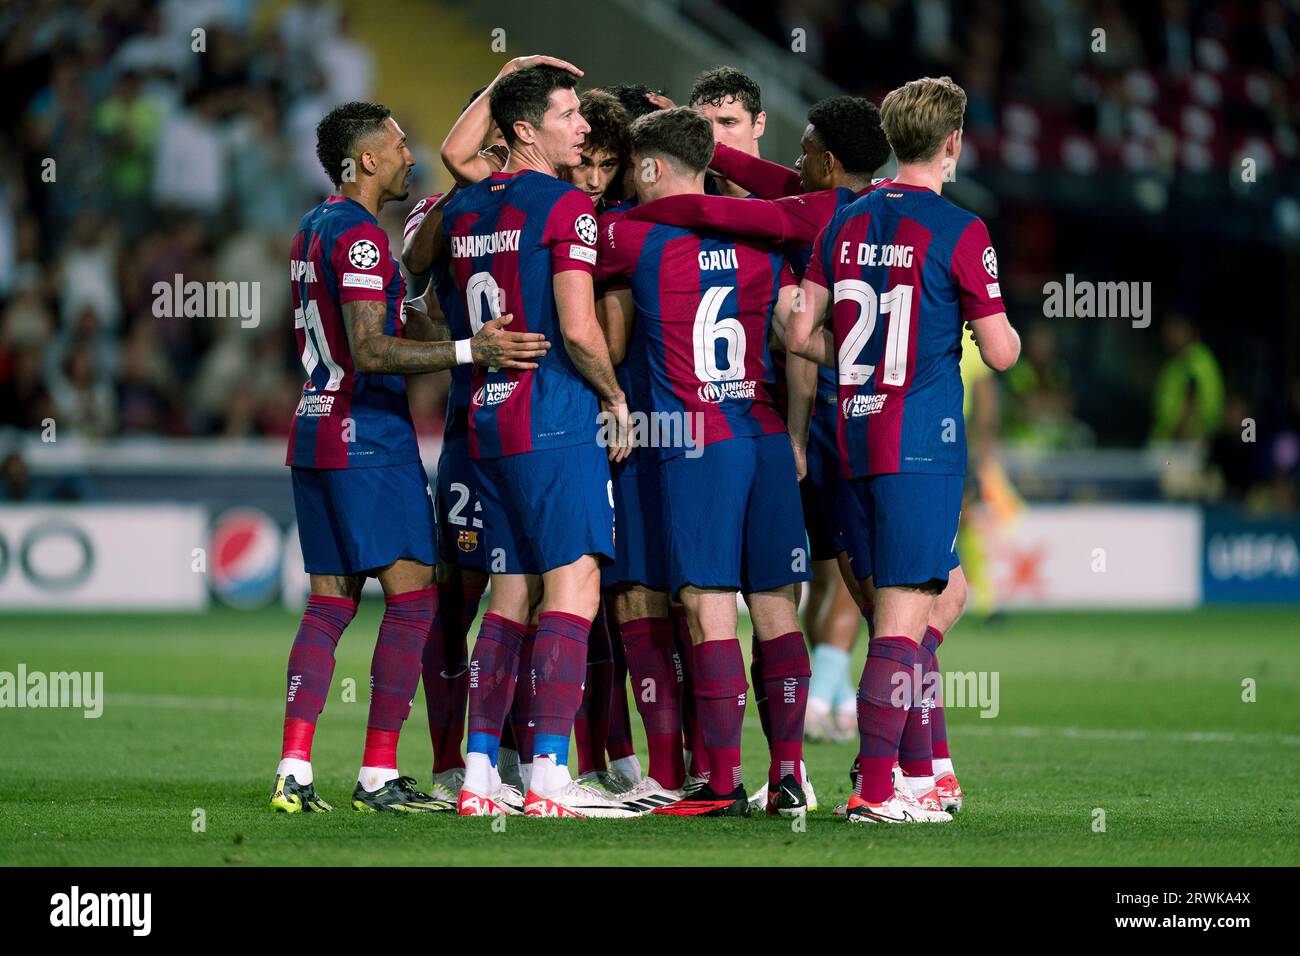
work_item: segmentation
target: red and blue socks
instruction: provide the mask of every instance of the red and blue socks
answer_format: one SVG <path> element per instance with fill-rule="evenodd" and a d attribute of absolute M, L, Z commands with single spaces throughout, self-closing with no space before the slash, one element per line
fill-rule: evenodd
<path fill-rule="evenodd" d="M 574 721 L 574 736 L 577 747 L 578 774 L 607 769 L 606 748 L 610 733 L 614 667 L 612 642 L 606 623 L 605 608 L 602 602 L 592 623 L 587 646 L 586 676 L 581 700 Z"/>
<path fill-rule="evenodd" d="M 944 634 L 935 628 L 928 627 L 921 646 L 929 654 L 927 668 L 934 673 L 934 697 L 930 706 L 930 731 L 932 758 L 935 774 L 942 776 L 953 772 L 948 743 L 945 712 L 943 703 L 941 670 L 937 658 L 937 651 L 943 640 Z"/>
<path fill-rule="evenodd" d="M 698 777 L 707 777 L 709 768 L 697 718 L 693 676 L 694 645 L 691 637 L 684 607 L 675 604 L 669 608 L 673 629 L 673 637 L 682 676 L 681 688 L 683 743 L 684 749 L 691 754 L 687 772 Z"/>
<path fill-rule="evenodd" d="M 771 726 L 767 703 L 766 689 L 763 678 L 763 666 L 762 662 L 763 652 L 758 636 L 753 634 L 751 646 L 750 683 L 764 738 L 771 752 L 772 746 Z"/>
<path fill-rule="evenodd" d="M 460 751 L 464 735 L 469 684 L 467 641 L 468 631 L 477 614 L 484 588 L 451 583 L 438 585 L 438 610 L 423 657 L 422 677 L 433 756 L 433 774 L 465 766 Z"/>
<path fill-rule="evenodd" d="M 900 693 L 913 684 L 918 645 L 904 636 L 884 636 L 870 640 L 868 655 L 858 690 L 858 719 L 860 736 L 859 769 L 856 791 L 861 798 L 873 804 L 885 803 L 893 794 L 892 767 L 897 755 L 909 711 L 911 693 Z"/>
<path fill-rule="evenodd" d="M 613 770 L 639 778 L 640 770 L 633 741 L 631 721 L 627 690 L 629 671 L 619 625 L 613 620 L 608 621 L 612 652 L 612 669 L 609 720 L 606 748 Z"/>
<path fill-rule="evenodd" d="M 385 611 L 372 659 L 370 677 L 371 693 L 365 747 L 359 780 L 364 790 L 373 791 L 397 776 L 397 744 L 402 724 L 409 714 L 420 678 L 424 650 L 434 623 L 437 607 L 437 593 L 434 587 L 385 596 Z"/>
<path fill-rule="evenodd" d="M 769 786 L 775 788 L 783 777 L 791 774 L 802 785 L 802 755 L 804 724 L 811 670 L 807 646 L 801 631 L 793 631 L 761 643 L 761 654 L 755 654 L 760 665 L 756 672 L 763 688 L 768 716 L 765 728 L 770 749 Z"/>
<path fill-rule="evenodd" d="M 297 782 L 304 785 L 312 782 L 310 763 L 313 737 L 318 718 L 325 705 L 335 665 L 335 651 L 341 635 L 356 614 L 357 602 L 342 597 L 311 595 L 308 600 L 288 658 L 286 706 L 283 730 L 281 772 L 293 773 Z"/>
<path fill-rule="evenodd" d="M 586 671 L 587 644 L 592 622 L 567 612 L 549 611 L 540 615 L 536 640 L 532 652 L 532 669 L 534 676 L 534 695 L 531 708 L 535 725 L 532 755 L 554 755 L 556 765 L 567 765 L 570 738 L 576 713 L 582 698 L 582 686 Z"/>
<path fill-rule="evenodd" d="M 698 722 L 710 773 L 709 784 L 712 791 L 720 795 L 729 794 L 742 785 L 740 749 L 747 688 L 744 659 L 737 639 L 702 642 L 694 647 L 692 664 Z"/>
<path fill-rule="evenodd" d="M 533 668 L 532 657 L 538 630 L 538 625 L 528 625 L 523 631 L 523 638 L 520 648 L 518 666 L 518 677 L 509 711 L 508 723 L 521 766 L 521 776 L 527 782 L 527 768 L 531 766 L 535 729 L 533 710 L 536 677 Z"/>
<path fill-rule="evenodd" d="M 899 764 L 914 791 L 926 792 L 932 787 L 934 779 L 931 733 L 932 729 L 931 690 L 935 672 L 935 657 L 923 644 L 918 648 L 916 665 L 911 685 L 912 697 L 899 748 Z"/>
<path fill-rule="evenodd" d="M 649 776 L 667 789 L 680 789 L 685 779 L 684 755 L 682 748 L 682 702 L 681 675 L 671 620 L 664 618 L 640 618 L 621 624 L 621 635 L 637 708 L 645 728 L 649 752 Z"/>
<path fill-rule="evenodd" d="M 496 765 L 502 729 L 515 697 L 517 675 L 521 672 L 520 656 L 525 634 L 525 626 L 489 611 L 484 615 L 470 661 L 467 755 L 465 788 L 484 796 L 494 789 L 491 770 Z"/>

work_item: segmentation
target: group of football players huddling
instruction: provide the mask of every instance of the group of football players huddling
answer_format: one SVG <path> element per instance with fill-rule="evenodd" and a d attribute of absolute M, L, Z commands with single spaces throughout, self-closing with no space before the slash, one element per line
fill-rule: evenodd
<path fill-rule="evenodd" d="M 983 221 L 940 196 L 960 157 L 966 94 L 947 77 L 912 80 L 881 101 L 836 95 L 812 106 L 794 170 L 759 158 L 765 118 L 757 83 L 730 66 L 704 71 L 682 107 L 644 85 L 576 91 L 582 70 L 558 58 L 516 58 L 463 109 L 440 151 L 456 186 L 416 201 L 406 220 L 400 266 L 424 291 L 408 301 L 406 279 L 376 216 L 385 202 L 406 200 L 414 157 L 387 107 L 354 101 L 332 109 L 317 128 L 317 156 L 339 191 L 303 216 L 290 253 L 296 337 L 307 378 L 287 450 L 310 597 L 289 656 L 283 747 L 271 804 L 283 812 L 331 810 L 314 788 L 310 747 L 332 681 L 337 641 L 354 616 L 366 577 L 378 578 L 386 603 L 373 658 L 365 749 L 352 800 L 355 810 L 566 817 L 802 815 L 818 806 L 803 760 L 804 734 L 858 733 L 850 800 L 835 810 L 852 823 L 947 822 L 963 802 L 948 750 L 937 649 L 965 606 L 966 584 L 955 552 L 967 456 L 959 369 L 965 327 L 988 368 L 1004 372 L 1020 354 L 1000 296 L 996 256 Z M 868 654 L 855 696 L 849 688 L 847 648 L 811 657 L 799 619 L 801 590 L 817 572 L 850 597 L 868 624 Z M 419 457 L 404 376 L 450 369 L 444 438 L 433 487 Z M 435 763 L 428 793 L 397 770 L 397 739 L 422 679 Z M 741 729 L 752 692 L 770 753 L 766 784 L 751 796 L 742 784 Z M 846 687 L 847 728 L 820 691 L 809 709 L 815 661 L 819 679 Z M 649 749 L 644 772 L 633 743 L 628 685 Z M 738 634 L 741 594 L 754 636 L 748 675 Z M 471 651 L 467 638 L 486 592 L 488 603 Z M 872 179 L 893 153 L 898 165 L 893 179 Z"/>

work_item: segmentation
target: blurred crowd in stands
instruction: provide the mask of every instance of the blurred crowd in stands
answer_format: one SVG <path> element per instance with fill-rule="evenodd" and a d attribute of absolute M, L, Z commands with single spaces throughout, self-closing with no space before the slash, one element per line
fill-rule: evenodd
<path fill-rule="evenodd" d="M 297 0 L 268 11 L 256 0 L 33 0 L 0 8 L 0 57 L 7 85 L 0 115 L 0 432 L 38 432 L 48 418 L 64 433 L 94 438 L 137 436 L 286 436 L 303 378 L 293 343 L 286 263 L 288 243 L 299 217 L 330 190 L 314 154 L 314 125 L 333 103 L 373 96 L 376 52 L 352 38 L 347 17 L 330 0 Z M 727 0 L 738 14 L 786 46 L 794 26 L 817 33 L 807 52 L 838 85 L 874 97 L 916 75 L 950 73 L 968 90 L 967 148 L 1005 169 L 1052 160 L 1081 175 L 1162 156 L 1187 168 L 1227 169 L 1244 147 L 1267 168 L 1295 162 L 1300 73 L 1296 3 L 1025 1 L 1008 3 L 956 0 L 784 0 L 770 4 Z M 1021 289 L 1008 295 L 1026 343 L 1022 363 L 1000 382 L 1003 443 L 1048 451 L 1172 440 L 1198 442 L 1215 465 L 1222 491 L 1234 497 L 1265 494 L 1270 504 L 1294 508 L 1300 463 L 1300 387 L 1294 368 L 1261 378 L 1246 367 L 1261 353 L 1276 362 L 1277 341 L 1256 333 L 1252 351 L 1222 353 L 1203 313 L 1168 298 L 1158 303 L 1152 331 L 1105 358 L 1124 414 L 1100 402 L 1087 368 L 1099 346 L 1075 325 L 1042 317 L 1041 305 Z M 259 282 L 260 322 L 248 329 L 237 319 L 157 317 L 153 287 L 183 279 Z M 412 407 L 421 433 L 437 434 L 444 383 L 426 376 L 412 383 Z M 1022 232 L 1003 249 L 997 221 L 991 223 L 1006 269 L 1016 269 L 1016 255 L 1054 247 Z M 1024 274 L 1061 276 L 1067 268 L 1057 260 Z M 1106 54 L 1089 55 L 1095 27 L 1105 30 Z M 1244 419 L 1258 419 L 1258 441 L 1241 441 Z M 1037 228 L 1064 230 L 1043 216 Z M 398 224 L 405 206 L 384 218 Z"/>
<path fill-rule="evenodd" d="M 254 30 L 255 1 L 199 0 L 76 2 L 40 0 L 0 10 L 0 55 L 8 88 L 0 108 L 0 408 L 0 423 L 30 430 L 51 417 L 63 432 L 97 437 L 136 434 L 249 436 L 286 434 L 302 380 L 293 346 L 286 262 L 288 242 L 300 216 L 331 190 L 314 153 L 314 126 L 332 104 L 372 94 L 373 53 L 349 38 L 345 17 L 330 3 L 289 4 L 265 29 Z M 237 319 L 158 318 L 154 315 L 154 284 L 193 281 L 259 282 L 260 311 L 256 328 L 247 328 Z"/>
<path fill-rule="evenodd" d="M 1113 165 L 1134 170 L 1170 164 L 1192 171 L 1215 169 L 1237 155 L 1250 155 L 1269 168 L 1296 155 L 1300 99 L 1300 12 L 1293 0 L 938 0 L 725 0 L 726 6 L 788 49 L 796 30 L 805 31 L 806 54 L 823 73 L 846 90 L 876 99 L 917 75 L 953 75 L 969 94 L 965 133 L 969 147 L 1016 170 L 1057 163 L 1080 174 Z"/>

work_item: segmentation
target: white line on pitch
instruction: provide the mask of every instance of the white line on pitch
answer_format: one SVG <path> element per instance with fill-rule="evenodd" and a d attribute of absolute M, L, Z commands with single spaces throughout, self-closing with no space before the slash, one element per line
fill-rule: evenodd
<path fill-rule="evenodd" d="M 1148 730 L 1016 725 L 997 725 L 984 720 L 976 723 L 964 723 L 954 727 L 954 736 L 1058 737 L 1083 740 L 1132 741 L 1158 740 L 1189 743 L 1219 743 L 1223 744 L 1268 743 L 1300 747 L 1300 735 L 1211 731 L 1152 731 Z M 116 706 L 173 709 L 261 712 L 282 710 L 282 703 L 277 699 L 262 701 L 248 699 L 199 695 L 193 696 L 120 693 L 106 695 L 106 706 Z"/>
<path fill-rule="evenodd" d="M 1135 729 L 1115 729 L 1016 725 L 998 726 L 982 722 L 974 724 L 963 724 L 955 728 L 954 735 L 1037 737 L 1052 736 L 1085 740 L 1141 741 L 1158 740 L 1192 743 L 1278 743 L 1290 746 L 1300 745 L 1300 736 L 1283 734 L 1207 731 L 1154 731 Z"/>

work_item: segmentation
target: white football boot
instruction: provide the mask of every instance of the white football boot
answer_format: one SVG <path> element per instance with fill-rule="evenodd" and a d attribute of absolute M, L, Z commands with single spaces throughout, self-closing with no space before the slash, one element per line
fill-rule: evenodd
<path fill-rule="evenodd" d="M 551 757 L 538 756 L 534 758 L 530 787 L 524 802 L 524 815 L 532 817 L 567 818 L 628 818 L 639 816 L 643 811 L 626 806 L 621 797 L 617 797 L 570 779 L 567 766 L 557 765 Z"/>
<path fill-rule="evenodd" d="M 851 823 L 865 824 L 884 823 L 896 824 L 903 823 L 917 823 L 922 822 L 916 815 L 915 811 L 895 796 L 880 804 L 869 803 L 856 795 L 852 795 L 846 809 L 846 820 Z"/>
<path fill-rule="evenodd" d="M 893 780 L 895 791 L 895 798 L 905 805 L 919 821 L 932 823 L 951 822 L 952 815 L 942 810 L 940 799 L 934 785 L 934 777 L 913 778 L 905 775 L 897 764 L 893 769 Z"/>
<path fill-rule="evenodd" d="M 684 790 L 673 790 L 663 787 L 651 777 L 643 777 L 637 785 L 619 796 L 626 806 L 648 813 L 661 806 L 666 806 L 684 798 Z"/>
<path fill-rule="evenodd" d="M 515 788 L 502 782 L 499 771 L 488 763 L 486 755 L 472 753 L 467 755 L 467 766 L 456 801 L 458 814 L 465 816 L 502 816 L 522 814 L 524 807 L 523 795 Z"/>

